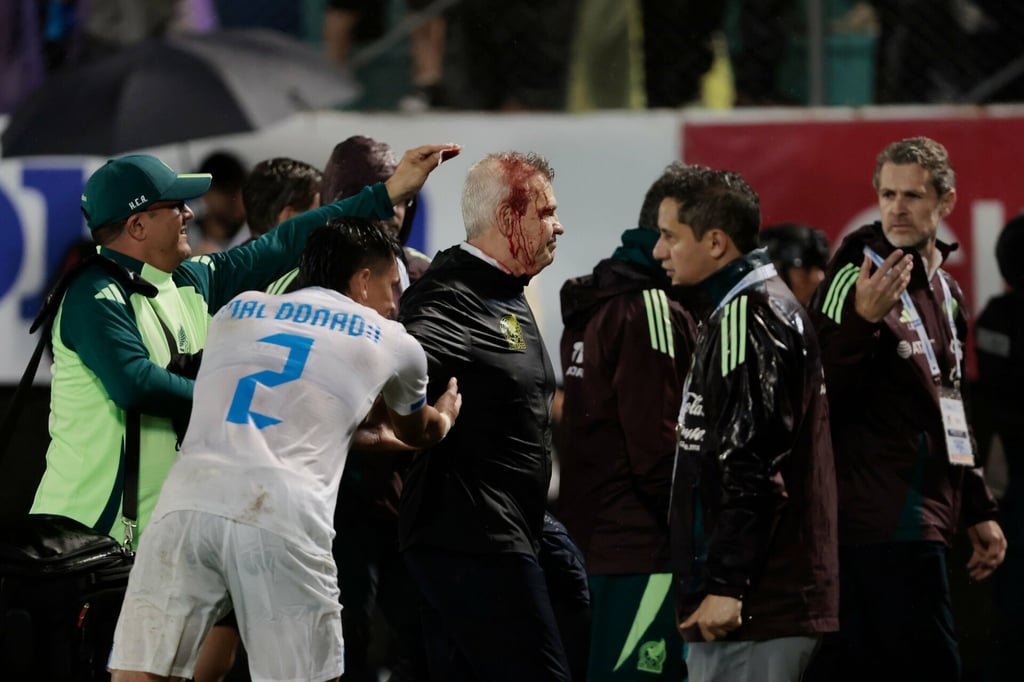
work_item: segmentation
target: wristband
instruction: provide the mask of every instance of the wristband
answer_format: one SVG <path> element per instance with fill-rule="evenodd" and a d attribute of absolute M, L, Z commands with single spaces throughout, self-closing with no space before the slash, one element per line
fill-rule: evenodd
<path fill-rule="evenodd" d="M 450 430 L 452 425 L 452 421 L 450 417 L 446 414 L 439 411 L 439 414 L 442 421 L 441 434 L 440 439 L 444 439 L 447 434 Z"/>

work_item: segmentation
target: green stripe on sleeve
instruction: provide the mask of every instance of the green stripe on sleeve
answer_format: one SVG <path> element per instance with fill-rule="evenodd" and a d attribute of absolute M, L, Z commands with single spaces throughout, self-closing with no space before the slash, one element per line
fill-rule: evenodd
<path fill-rule="evenodd" d="M 859 268 L 852 264 L 847 264 L 840 271 L 831 284 L 823 309 L 823 313 L 838 323 L 841 315 L 841 311 L 845 298 L 850 286 L 852 286 L 859 274 Z"/>
<path fill-rule="evenodd" d="M 675 359 L 674 348 L 674 340 L 672 332 L 671 320 L 667 298 L 665 291 L 659 290 L 658 297 L 661 304 L 662 317 L 667 341 L 667 348 L 668 354 L 671 358 Z"/>
<path fill-rule="evenodd" d="M 723 377 L 727 375 L 729 370 L 729 319 L 731 306 L 725 306 L 720 323 L 721 349 L 721 371 Z"/>
<path fill-rule="evenodd" d="M 652 313 L 653 303 L 651 297 L 651 290 L 643 290 L 643 295 L 648 322 L 651 345 L 654 350 L 658 350 L 658 336 L 655 319 Z"/>
<path fill-rule="evenodd" d="M 736 366 L 743 364 L 745 360 L 747 313 L 747 308 L 748 296 L 742 296 L 737 302 L 739 306 L 739 326 L 740 328 L 738 336 L 739 351 L 736 361 Z"/>

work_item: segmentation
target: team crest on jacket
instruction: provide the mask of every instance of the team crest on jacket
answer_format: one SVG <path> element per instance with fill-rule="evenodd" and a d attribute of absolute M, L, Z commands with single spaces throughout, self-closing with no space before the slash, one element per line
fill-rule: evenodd
<path fill-rule="evenodd" d="M 513 314 L 502 316 L 499 323 L 499 327 L 507 342 L 510 350 L 526 350 L 526 343 L 518 318 Z"/>

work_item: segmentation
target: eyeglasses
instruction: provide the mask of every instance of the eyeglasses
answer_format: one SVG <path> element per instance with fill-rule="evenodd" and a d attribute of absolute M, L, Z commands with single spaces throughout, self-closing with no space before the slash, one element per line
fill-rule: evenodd
<path fill-rule="evenodd" d="M 167 209 L 175 211 L 176 214 L 184 213 L 187 208 L 186 202 L 182 200 L 177 201 L 161 202 L 154 203 L 145 210 L 150 211 L 155 211 Z"/>

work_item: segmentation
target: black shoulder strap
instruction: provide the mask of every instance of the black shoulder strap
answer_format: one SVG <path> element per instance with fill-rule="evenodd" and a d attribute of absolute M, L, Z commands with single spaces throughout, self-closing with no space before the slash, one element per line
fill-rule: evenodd
<path fill-rule="evenodd" d="M 85 258 L 62 275 L 46 296 L 40 310 L 29 329 L 31 334 L 42 328 L 39 340 L 0 425 L 0 462 L 5 457 L 28 391 L 36 374 L 57 311 L 69 286 L 82 272 L 91 267 L 101 267 L 122 284 L 131 293 L 138 293 L 151 298 L 157 295 L 156 287 L 131 270 L 102 255 L 98 254 Z M 129 411 L 126 415 L 126 455 L 123 509 L 124 515 L 133 522 L 137 519 L 140 440 L 140 414 L 136 411 Z"/>

